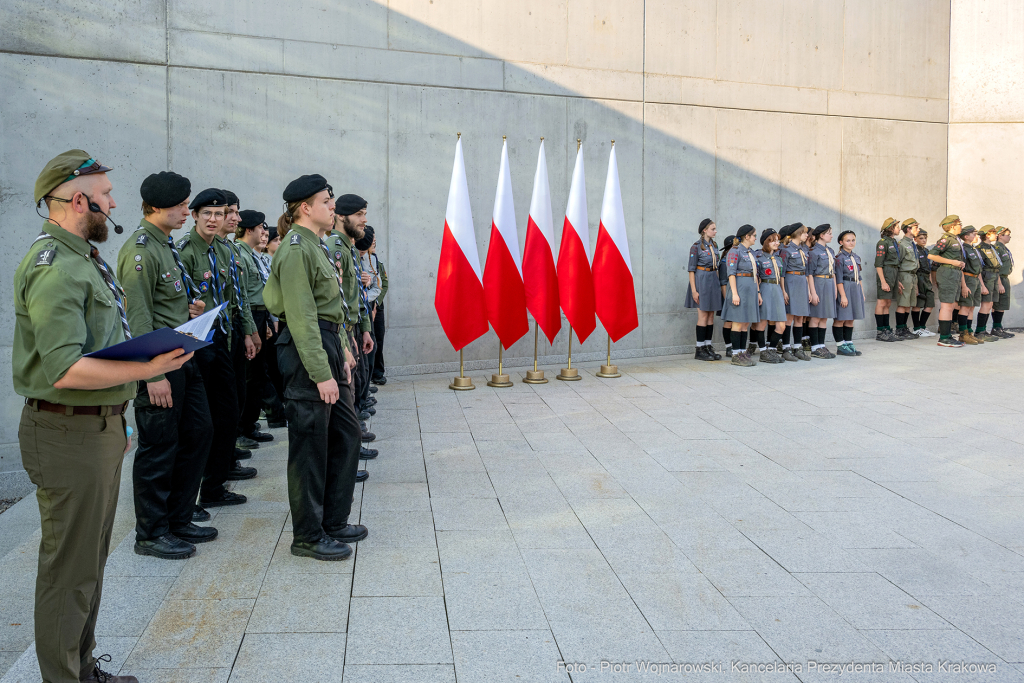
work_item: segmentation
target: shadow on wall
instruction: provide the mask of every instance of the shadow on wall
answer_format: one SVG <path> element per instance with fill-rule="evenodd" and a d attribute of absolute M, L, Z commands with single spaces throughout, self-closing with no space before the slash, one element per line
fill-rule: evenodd
<path fill-rule="evenodd" d="M 170 67 L 0 54 L 0 64 L 16 67 L 0 77 L 5 145 L 15 163 L 2 184 L 0 214 L 5 224 L 38 225 L 30 206 L 31 182 L 44 160 L 68 147 L 84 147 L 117 165 L 118 220 L 129 228 L 138 215 L 136 188 L 146 174 L 169 167 L 192 178 L 194 191 L 209 186 L 234 188 L 246 206 L 264 211 L 272 222 L 280 212 L 282 186 L 301 173 L 322 172 L 339 192 L 357 192 L 368 199 L 382 257 L 390 273 L 387 352 L 389 366 L 423 366 L 456 360 L 433 311 L 433 294 L 456 132 L 462 132 L 481 262 L 486 256 L 502 135 L 508 135 L 520 245 L 524 238 L 539 137 L 546 138 L 557 243 L 578 139 L 585 145 L 592 254 L 596 236 L 610 141 L 615 138 L 641 327 L 615 345 L 619 355 L 676 353 L 693 341 L 694 313 L 683 308 L 687 280 L 686 257 L 701 218 L 715 218 L 721 240 L 745 222 L 762 229 L 799 221 L 856 230 L 864 263 L 869 267 L 881 220 L 903 208 L 931 229 L 945 213 L 946 137 L 944 124 L 844 118 L 585 98 L 553 82 L 544 86 L 553 96 L 510 92 L 502 89 L 540 77 L 373 2 L 346 4 L 342 13 L 326 8 L 310 28 L 315 43 L 292 40 L 299 19 L 311 15 L 308 5 L 289 15 L 275 38 L 232 36 L 175 28 L 184 25 L 247 27 L 209 5 L 180 17 L 174 3 L 168 9 Z M 477 55 L 454 60 L 472 85 L 464 88 L 407 84 L 425 81 L 421 63 L 454 53 Z M 498 339 L 491 333 L 466 348 L 467 360 L 496 359 Z M 387 50 L 390 31 L 406 31 L 422 55 Z M 347 47 L 326 42 L 341 34 L 367 49 L 333 62 L 329 56 Z M 132 59 L 163 61 L 134 41 L 111 49 Z M 20 37 L 19 50 L 53 53 L 42 35 Z M 594 357 L 603 353 L 606 339 L 600 327 L 579 350 Z M 532 356 L 532 334 L 506 352 L 506 360 Z M 373 60 L 401 54 L 373 80 L 350 80 L 373 72 Z M 549 354 L 564 355 L 567 345 L 566 324 Z M 152 12 L 140 34 L 149 35 L 160 12 Z M 2 283 L 0 294 L 10 303 L 10 282 Z M 9 304 L 5 304 L 4 322 L 14 322 Z M 13 254 L 3 264 L 13 272 Z M 875 298 L 871 278 L 866 295 Z"/>

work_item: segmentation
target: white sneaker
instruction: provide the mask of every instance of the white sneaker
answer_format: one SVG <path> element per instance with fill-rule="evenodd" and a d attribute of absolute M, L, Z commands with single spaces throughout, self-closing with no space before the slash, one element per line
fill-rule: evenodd
<path fill-rule="evenodd" d="M 924 337 L 928 336 L 928 332 L 926 329 L 922 328 L 921 329 L 917 329 L 913 330 L 913 333 L 917 335 L 919 337 Z"/>

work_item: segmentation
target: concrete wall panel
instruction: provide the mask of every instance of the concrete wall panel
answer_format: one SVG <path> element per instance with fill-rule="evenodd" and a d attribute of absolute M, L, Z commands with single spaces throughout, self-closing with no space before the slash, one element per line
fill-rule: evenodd
<path fill-rule="evenodd" d="M 569 66 L 639 72 L 643 70 L 644 0 L 619 0 L 615 2 L 604 0 L 568 0 L 567 62 Z"/>
<path fill-rule="evenodd" d="M 1024 4 L 1006 0 L 952 0 L 952 27 L 950 42 L 950 122 L 1024 122 Z"/>
<path fill-rule="evenodd" d="M 717 55 L 717 0 L 649 0 L 645 3 L 646 25 L 646 51 L 645 68 L 647 73 L 674 75 L 708 79 L 716 79 Z"/>

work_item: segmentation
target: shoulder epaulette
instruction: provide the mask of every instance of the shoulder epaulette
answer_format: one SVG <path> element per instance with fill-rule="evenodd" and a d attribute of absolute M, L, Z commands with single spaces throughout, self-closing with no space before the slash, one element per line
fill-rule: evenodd
<path fill-rule="evenodd" d="M 143 247 L 147 245 L 149 237 L 148 233 L 142 233 L 137 237 L 135 242 L 136 246 Z"/>
<path fill-rule="evenodd" d="M 35 266 L 45 265 L 47 266 L 52 265 L 52 263 L 56 253 L 56 246 L 52 246 L 38 252 L 35 264 Z"/>
<path fill-rule="evenodd" d="M 301 238 L 299 234 L 297 233 L 296 233 L 291 236 L 290 240 L 290 244 L 292 245 L 296 245 L 300 243 Z"/>

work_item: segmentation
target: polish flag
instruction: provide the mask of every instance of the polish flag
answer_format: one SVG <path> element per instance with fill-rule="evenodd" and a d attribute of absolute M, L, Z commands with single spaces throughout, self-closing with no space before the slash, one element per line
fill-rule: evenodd
<path fill-rule="evenodd" d="M 488 328 L 480 270 L 478 249 L 473 225 L 461 139 L 457 143 L 446 213 L 435 295 L 435 308 L 446 335 L 455 349 L 460 350 L 487 332 Z"/>
<path fill-rule="evenodd" d="M 526 310 L 526 299 L 519 248 L 506 141 L 503 146 L 493 212 L 490 239 L 483 279 L 483 287 L 487 316 L 505 350 L 529 331 Z"/>
<path fill-rule="evenodd" d="M 563 228 L 557 263 L 560 305 L 581 344 L 596 328 L 593 281 L 589 260 L 589 231 L 586 200 L 583 154 L 580 146 L 577 155 Z"/>
<path fill-rule="evenodd" d="M 612 145 L 593 264 L 593 277 L 596 313 L 613 342 L 618 340 L 639 326 L 630 257 L 628 247 L 615 149 Z"/>
<path fill-rule="evenodd" d="M 555 269 L 553 223 L 550 191 L 544 143 L 541 139 L 530 210 L 528 219 L 523 261 L 523 267 L 527 307 L 551 344 L 560 329 L 561 323 L 557 274 Z"/>

